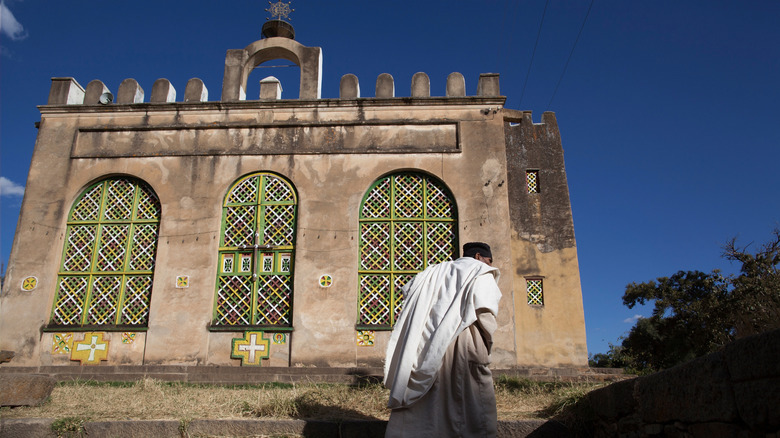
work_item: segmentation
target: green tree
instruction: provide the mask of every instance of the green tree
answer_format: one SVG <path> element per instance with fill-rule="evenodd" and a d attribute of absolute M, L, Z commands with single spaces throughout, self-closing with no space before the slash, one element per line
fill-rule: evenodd
<path fill-rule="evenodd" d="M 780 229 L 775 229 L 773 233 L 774 239 L 765 244 L 754 254 L 749 253 L 746 247 L 738 247 L 734 238 L 724 246 L 723 256 L 727 259 L 741 263 L 740 274 L 731 279 L 732 318 L 736 332 L 737 337 L 744 337 L 780 327 Z"/>
<path fill-rule="evenodd" d="M 629 357 L 625 355 L 622 345 L 616 345 L 609 342 L 609 350 L 605 353 L 598 353 L 589 357 L 589 366 L 597 368 L 627 368 L 631 366 L 633 362 Z"/>
<path fill-rule="evenodd" d="M 593 355 L 592 366 L 613 366 L 620 362 L 622 367 L 644 372 L 665 369 L 717 350 L 733 339 L 780 328 L 780 229 L 774 229 L 772 240 L 761 246 L 755 254 L 748 251 L 749 246 L 739 247 L 734 238 L 723 247 L 723 258 L 741 263 L 740 274 L 724 277 L 717 271 L 708 274 L 698 271 L 680 271 L 670 277 L 662 277 L 650 282 L 628 284 L 622 302 L 629 308 L 651 302 L 654 306 L 651 317 L 639 319 L 618 347 L 611 345 L 608 353 Z"/>
<path fill-rule="evenodd" d="M 667 368 L 713 351 L 733 339 L 733 330 L 723 312 L 728 303 L 728 281 L 717 272 L 709 274 L 698 271 L 681 271 L 669 277 L 664 277 L 645 283 L 632 283 L 627 286 L 623 299 L 623 304 L 632 309 L 636 304 L 655 303 L 652 315 L 648 318 L 640 318 L 623 341 L 622 345 L 624 354 L 632 359 L 632 367 L 642 370 L 658 370 Z"/>

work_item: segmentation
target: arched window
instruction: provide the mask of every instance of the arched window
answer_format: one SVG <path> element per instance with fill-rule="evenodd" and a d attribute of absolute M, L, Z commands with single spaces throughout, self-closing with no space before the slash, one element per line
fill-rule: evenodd
<path fill-rule="evenodd" d="M 51 326 L 100 326 L 101 330 L 115 328 L 147 326 L 158 237 L 161 208 L 158 197 L 146 183 L 130 177 L 115 177 L 92 184 L 77 198 L 70 212 L 64 247 L 51 319 Z"/>
<path fill-rule="evenodd" d="M 292 326 L 292 284 L 297 198 L 294 188 L 288 181 L 274 174 L 259 172 L 241 178 L 230 187 L 223 204 L 223 221 L 220 243 L 213 327 L 252 326 L 283 328 Z"/>
<path fill-rule="evenodd" d="M 360 255 L 357 329 L 379 329 L 392 327 L 402 307 L 403 300 L 401 289 L 414 275 L 430 265 L 451 259 L 456 256 L 458 246 L 456 238 L 457 222 L 454 198 L 442 183 L 434 178 L 423 174 L 406 172 L 391 175 L 376 181 L 363 198 L 360 213 Z"/>

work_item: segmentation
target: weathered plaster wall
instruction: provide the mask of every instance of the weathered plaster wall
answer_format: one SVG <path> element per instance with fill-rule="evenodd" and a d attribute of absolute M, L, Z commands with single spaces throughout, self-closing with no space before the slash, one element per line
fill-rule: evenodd
<path fill-rule="evenodd" d="M 293 328 L 286 345 L 271 345 L 271 366 L 297 365 L 346 366 L 381 363 L 389 332 L 378 332 L 375 347 L 356 346 L 358 209 L 362 198 L 374 180 L 398 170 L 418 170 L 439 177 L 451 190 L 458 204 L 459 241 L 484 240 L 494 247 L 494 262 L 504 273 L 499 284 L 503 293 L 493 362 L 502 367 L 516 365 L 513 295 L 513 258 L 510 246 L 509 208 L 503 118 L 482 109 L 501 106 L 503 98 L 430 98 L 413 101 L 404 99 L 329 100 L 301 105 L 286 102 L 189 103 L 41 107 L 42 119 L 2 300 L 0 348 L 16 351 L 15 366 L 62 362 L 51 356 L 51 334 L 41 332 L 50 319 L 68 214 L 75 199 L 89 183 L 111 175 L 131 175 L 148 183 L 160 198 L 162 209 L 148 331 L 136 340 L 145 348 L 109 355 L 109 363 L 238 365 L 229 358 L 232 334 L 208 332 L 213 309 L 222 204 L 227 189 L 237 178 L 255 171 L 275 171 L 296 186 L 299 198 L 294 287 Z M 22 292 L 18 286 L 24 276 L 37 275 L 40 285 L 32 292 Z M 328 289 L 320 289 L 316 281 L 322 273 L 332 274 L 335 283 Z M 178 275 L 189 275 L 190 288 L 177 290 L 174 282 Z"/>
<path fill-rule="evenodd" d="M 571 366 L 587 366 L 587 351 L 583 307 L 574 229 L 560 135 L 554 113 L 544 113 L 541 124 L 533 124 L 530 112 L 504 110 L 509 191 L 509 200 L 515 299 L 514 299 L 517 358 L 518 365 Z M 542 278 L 543 284 L 544 302 L 543 306 L 529 305 L 526 294 L 526 279 L 530 278 Z M 528 193 L 526 182 L 526 170 L 538 171 L 539 193 Z"/>

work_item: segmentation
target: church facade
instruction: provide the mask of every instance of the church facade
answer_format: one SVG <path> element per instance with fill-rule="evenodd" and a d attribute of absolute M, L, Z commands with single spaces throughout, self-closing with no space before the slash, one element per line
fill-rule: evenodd
<path fill-rule="evenodd" d="M 83 87 L 73 78 L 53 78 L 48 103 L 40 107 L 41 120 L 5 282 L 0 299 L 0 349 L 14 351 L 12 366 L 89 365 L 316 366 L 333 367 L 381 366 L 391 329 L 403 304 L 402 286 L 417 272 L 434 263 L 459 257 L 463 242 L 480 241 L 490 243 L 502 293 L 493 356 L 494 367 L 587 367 L 584 315 L 575 238 L 560 136 L 554 113 L 543 113 L 542 123 L 533 123 L 530 112 L 505 109 L 497 74 L 480 75 L 476 96 L 467 96 L 464 78 L 458 72 L 448 76 L 445 96 L 431 96 L 428 77 L 422 72 L 413 76 L 410 97 L 396 97 L 394 79 L 385 73 L 377 78 L 375 96 L 362 97 L 357 76 L 342 77 L 339 98 L 320 98 L 322 51 L 284 36 L 272 36 L 227 53 L 220 101 L 210 101 L 203 81 L 191 78 L 180 101 L 168 80 L 156 80 L 147 101 L 142 87 L 132 78 L 121 82 L 115 97 L 100 80 Z M 247 77 L 258 64 L 282 57 L 300 66 L 300 96 L 282 100 L 279 82 L 271 77 L 262 81 L 258 100 L 245 96 Z"/>

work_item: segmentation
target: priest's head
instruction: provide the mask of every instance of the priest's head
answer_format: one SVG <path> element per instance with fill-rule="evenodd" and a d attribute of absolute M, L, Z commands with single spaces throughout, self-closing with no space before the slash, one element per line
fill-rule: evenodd
<path fill-rule="evenodd" d="M 485 243 L 481 242 L 470 242 L 463 245 L 463 257 L 471 257 L 483 262 L 492 267 L 492 254 L 489 245 Z"/>

